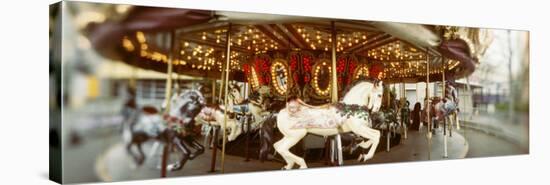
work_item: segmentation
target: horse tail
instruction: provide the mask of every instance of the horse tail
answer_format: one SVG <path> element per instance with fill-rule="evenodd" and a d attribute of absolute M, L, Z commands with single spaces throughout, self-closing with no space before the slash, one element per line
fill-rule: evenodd
<path fill-rule="evenodd" d="M 138 119 L 137 118 L 139 115 L 137 110 L 134 110 L 130 111 L 129 115 L 126 120 L 123 121 L 122 126 L 122 133 L 123 141 L 126 143 L 130 143 L 132 139 L 133 126 Z"/>
<path fill-rule="evenodd" d="M 267 159 L 267 155 L 272 151 L 274 151 L 273 145 L 274 135 L 274 131 L 277 120 L 276 118 L 277 118 L 276 114 L 272 113 L 265 119 L 261 125 L 260 130 L 261 128 L 260 134 L 261 132 L 260 138 L 262 142 L 261 143 L 259 159 L 262 161 Z"/>

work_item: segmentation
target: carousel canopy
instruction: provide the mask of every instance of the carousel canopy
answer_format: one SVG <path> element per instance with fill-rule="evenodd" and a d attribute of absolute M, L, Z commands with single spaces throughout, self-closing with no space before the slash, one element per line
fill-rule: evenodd
<path fill-rule="evenodd" d="M 479 29 L 369 21 L 349 20 L 234 12 L 133 6 L 113 19 L 108 19 L 102 22 L 88 24 L 85 31 L 93 46 L 99 53 L 108 58 L 121 60 L 131 65 L 166 73 L 168 60 L 172 55 L 175 72 L 196 76 L 219 78 L 226 57 L 231 57 L 232 80 L 246 81 L 252 66 L 257 74 L 262 70 L 261 62 L 256 60 L 270 60 L 266 64 L 271 65 L 275 58 L 284 59 L 292 67 L 292 55 L 296 56 L 299 63 L 304 66 L 304 58 L 310 57 L 313 63 L 329 56 L 332 42 L 336 42 L 336 51 L 339 59 L 346 58 L 342 67 L 351 74 L 357 73 L 356 66 L 365 66 L 364 75 L 381 78 L 386 82 L 412 82 L 425 81 L 429 62 L 429 72 L 431 81 L 441 80 L 441 75 L 444 71 L 447 79 L 461 78 L 472 73 L 479 57 L 484 49 L 479 38 Z M 226 56 L 226 34 L 231 23 L 231 53 Z M 331 21 L 335 21 L 336 40 L 331 39 Z"/>

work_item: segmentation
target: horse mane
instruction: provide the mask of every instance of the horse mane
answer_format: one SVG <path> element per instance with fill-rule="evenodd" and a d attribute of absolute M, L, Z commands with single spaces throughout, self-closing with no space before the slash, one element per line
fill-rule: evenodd
<path fill-rule="evenodd" d="M 219 106 L 221 105 L 218 103 L 211 103 L 204 106 L 215 110 L 220 109 Z"/>
<path fill-rule="evenodd" d="M 354 81 L 350 84 L 346 86 L 346 87 L 342 93 L 342 94 L 345 95 L 355 86 L 360 83 L 365 82 L 369 82 L 373 84 L 377 84 L 376 83 L 381 80 L 371 77 L 365 77 L 361 76 L 361 77 Z M 343 96 L 339 99 L 342 100 L 343 100 L 343 97 L 345 96 Z"/>
<path fill-rule="evenodd" d="M 240 93 L 241 90 L 239 86 L 240 85 L 238 85 L 235 83 L 229 83 L 228 86 L 229 89 L 237 89 Z"/>
<path fill-rule="evenodd" d="M 377 80 L 375 79 L 367 79 L 363 78 L 363 79 L 358 80 L 353 83 L 350 85 L 348 90 L 346 90 L 346 94 L 345 92 L 343 97 L 342 95 L 341 101 L 348 101 L 344 103 L 350 103 L 352 102 L 348 102 L 352 99 L 356 99 L 360 100 L 362 99 L 366 99 L 367 94 L 365 93 L 361 93 L 351 94 L 349 93 L 355 89 L 362 88 L 366 88 L 366 85 L 372 85 L 373 87 L 377 85 Z M 359 104 L 357 103 L 352 103 L 355 104 Z"/>

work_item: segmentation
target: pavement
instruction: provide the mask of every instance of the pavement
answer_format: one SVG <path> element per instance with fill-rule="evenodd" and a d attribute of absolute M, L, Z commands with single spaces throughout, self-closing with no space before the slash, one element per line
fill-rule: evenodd
<path fill-rule="evenodd" d="M 516 145 L 528 153 L 529 149 L 529 118 L 528 113 L 515 113 L 511 116 L 504 113 L 497 113 L 481 113 L 470 117 L 469 115 L 460 115 L 461 126 L 487 134 L 507 141 Z"/>
<path fill-rule="evenodd" d="M 425 131 L 409 131 L 407 139 L 403 139 L 401 144 L 391 148 L 389 152 L 383 151 L 376 153 L 374 157 L 365 163 L 354 160 L 348 160 L 344 161 L 344 166 L 353 165 L 363 165 L 402 162 L 434 160 L 457 159 L 465 158 L 468 151 L 468 142 L 458 133 L 453 133 L 453 136 L 448 138 L 448 158 L 443 157 L 443 137 L 442 133 L 436 133 L 432 138 L 431 150 L 429 150 Z M 113 145 L 98 157 L 95 166 L 95 171 L 101 181 L 112 181 L 135 180 L 157 178 L 161 175 L 158 167 L 160 156 L 160 152 L 153 152 L 153 157 L 148 158 L 142 166 L 137 167 L 126 152 L 123 144 L 119 142 Z M 226 155 L 225 160 L 225 173 L 257 172 L 264 171 L 279 170 L 285 165 L 277 161 L 267 161 L 262 163 L 255 159 L 245 162 L 243 157 Z M 188 161 L 182 170 L 167 173 L 167 177 L 193 176 L 200 175 L 221 174 L 221 152 L 217 151 L 218 159 L 216 166 L 217 171 L 213 173 L 209 172 L 210 168 L 212 151 L 207 149 L 205 153 L 192 160 Z M 322 162 L 308 163 L 309 168 L 328 167 Z M 145 143 L 144 150 L 147 153 L 152 150 L 154 143 Z M 171 162 L 179 157 L 177 152 L 170 155 Z M 157 147 L 158 150 L 163 147 Z"/>
<path fill-rule="evenodd" d="M 133 162 L 122 145 L 119 125 L 113 124 L 117 121 L 115 108 L 108 109 L 98 108 L 103 106 L 99 105 L 95 108 L 88 108 L 83 111 L 65 112 L 63 131 L 63 177 L 65 183 L 75 183 L 105 181 L 139 180 L 157 178 L 161 176 L 158 166 L 160 159 L 160 152 L 153 152 L 153 157 L 148 158 L 143 166 L 137 167 Z M 460 115 L 462 130 L 453 129 L 452 137 L 448 138 L 448 158 L 443 158 L 443 139 L 442 130 L 438 129 L 432 139 L 431 150 L 429 150 L 425 131 L 408 131 L 408 139 L 403 139 L 401 144 L 391 148 L 389 152 L 383 151 L 377 152 L 373 158 L 364 163 L 353 160 L 344 160 L 344 166 L 365 165 L 433 160 L 439 160 L 524 154 L 529 154 L 529 120 L 527 114 L 520 114 L 513 116 L 508 116 L 500 114 L 479 114 L 471 117 Z M 261 164 L 256 158 L 246 163 L 242 157 L 226 155 L 225 173 L 257 172 L 279 170 L 285 165 L 278 161 L 267 161 Z M 213 173 L 209 172 L 210 167 L 211 151 L 207 149 L 205 153 L 188 162 L 181 171 L 168 172 L 168 177 L 194 176 L 216 174 L 221 174 L 221 152 L 218 151 L 217 171 Z M 310 168 L 330 167 L 321 162 L 307 163 Z M 80 137 L 78 144 L 72 144 L 72 132 L 77 132 Z M 150 142 L 144 146 L 145 152 L 150 151 L 154 144 Z M 171 160 L 178 158 L 178 153 L 171 155 Z M 87 115 L 93 120 L 85 119 Z M 99 127 L 95 122 L 101 122 Z M 381 140 L 380 146 L 385 141 Z M 157 147 L 159 151 L 163 147 Z"/>
<path fill-rule="evenodd" d="M 518 155 L 529 154 L 529 151 L 523 148 L 519 145 L 500 138 L 493 135 L 486 134 L 485 132 L 467 128 L 460 130 L 466 132 L 465 137 L 469 144 L 469 150 L 466 158 L 491 157 L 499 156 Z"/>

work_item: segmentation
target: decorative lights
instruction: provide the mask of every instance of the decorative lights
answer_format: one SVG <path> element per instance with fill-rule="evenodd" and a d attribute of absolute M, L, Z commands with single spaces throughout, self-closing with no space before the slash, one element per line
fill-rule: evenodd
<path fill-rule="evenodd" d="M 283 54 L 287 50 L 296 49 L 297 57 L 288 59 L 290 63 L 286 64 L 288 68 L 286 74 L 288 79 L 301 86 L 308 83 L 318 88 L 313 90 L 320 95 L 330 94 L 330 86 L 325 89 L 324 82 L 320 82 L 322 89 L 317 81 L 326 79 L 321 79 L 320 75 L 326 68 L 330 69 L 330 61 L 326 67 L 313 66 L 314 57 L 306 51 L 311 49 L 316 54 L 330 51 L 332 41 L 330 31 L 314 25 L 290 24 L 299 33 L 294 36 L 300 41 L 300 36 L 306 44 L 301 48 L 286 48 L 296 44 L 297 39 L 291 39 L 291 44 L 286 45 L 285 34 L 289 34 L 286 30 L 292 28 L 278 26 L 272 29 L 267 25 L 253 26 L 242 26 L 232 34 L 232 51 L 230 56 L 231 70 L 244 71 L 243 62 L 248 61 L 255 55 L 261 55 L 268 56 L 263 58 L 260 66 L 255 66 L 254 61 L 250 63 L 249 71 L 247 77 L 252 78 L 248 81 L 259 86 L 273 82 L 273 67 L 280 64 L 271 64 L 269 57 L 277 50 L 282 49 Z M 363 76 L 378 76 L 387 79 L 414 78 L 426 75 L 426 53 L 419 48 L 415 48 L 400 40 L 396 40 L 382 45 L 378 42 L 369 44 L 378 46 L 361 53 L 354 53 L 367 56 L 360 62 L 352 63 L 348 57 L 342 63 L 339 58 L 337 62 L 338 82 L 344 84 L 340 88 L 344 87 L 348 83 Z M 212 70 L 217 71 L 222 69 L 225 40 L 224 33 L 228 30 L 221 28 L 186 33 L 179 42 L 173 65 L 185 65 L 190 68 L 202 70 Z M 167 63 L 168 57 L 166 50 L 158 50 L 159 46 L 153 43 L 155 37 L 140 31 L 123 38 L 121 43 L 122 49 L 128 52 L 133 52 L 144 58 L 157 62 Z M 346 53 L 356 51 L 367 43 L 367 38 L 373 39 L 369 32 L 343 29 L 335 39 L 337 52 L 345 52 L 338 55 L 340 56 L 350 56 Z M 453 73 L 460 69 L 460 62 L 453 60 L 446 60 L 447 70 L 454 70 Z M 380 74 L 369 71 L 373 62 L 381 64 L 383 68 Z M 428 74 L 437 74 L 442 72 L 439 64 L 433 64 Z M 271 30 L 278 29 L 270 34 L 265 32 L 261 27 Z M 276 92 L 284 92 L 284 87 L 278 90 L 274 87 Z M 366 58 L 370 62 L 362 62 Z"/>
<path fill-rule="evenodd" d="M 135 48 L 131 41 L 128 39 L 129 38 L 125 36 L 122 41 L 123 46 L 126 50 L 127 51 L 131 52 L 135 50 Z"/>
<path fill-rule="evenodd" d="M 327 83 L 329 84 L 323 89 L 321 89 L 320 85 L 319 80 L 322 80 L 320 76 L 322 71 L 320 70 L 324 70 L 325 73 L 328 73 L 329 78 L 323 78 L 326 80 L 330 80 L 332 75 L 331 70 L 330 64 L 330 60 L 326 59 L 320 59 L 313 67 L 313 80 L 311 81 L 313 88 L 318 95 L 323 96 L 328 96 L 330 92 L 331 88 L 331 83 Z"/>
<path fill-rule="evenodd" d="M 288 87 L 290 87 L 290 80 L 289 76 L 288 71 L 289 68 L 287 64 L 288 63 L 286 60 L 280 59 L 275 59 L 272 63 L 270 68 L 272 84 L 275 88 L 276 92 L 280 95 L 285 95 L 287 92 Z"/>
<path fill-rule="evenodd" d="M 137 39 L 139 43 L 144 43 L 146 42 L 146 38 L 143 32 L 139 31 L 137 31 L 136 34 L 136 39 Z"/>
<path fill-rule="evenodd" d="M 299 32 L 298 36 L 302 38 L 307 44 L 309 49 L 316 50 L 321 50 L 328 51 L 330 44 L 332 40 L 330 31 L 325 30 L 321 28 L 318 28 L 314 26 L 302 25 L 292 25 L 293 28 Z M 352 31 L 354 32 L 339 34 L 337 36 L 337 51 L 339 52 L 349 48 L 355 47 L 356 45 L 365 44 L 367 40 L 367 35 L 365 32 L 357 31 Z"/>
<path fill-rule="evenodd" d="M 405 46 L 401 41 L 397 40 L 392 42 L 391 42 L 375 48 L 371 49 L 367 51 L 367 56 L 375 59 L 380 61 L 399 60 L 418 60 L 425 59 L 425 55 L 423 52 L 419 52 L 415 47 Z"/>
<path fill-rule="evenodd" d="M 353 74 L 353 79 L 356 80 L 364 77 L 368 77 L 369 75 L 369 69 L 367 65 L 366 64 L 362 64 L 358 66 L 355 70 Z"/>

